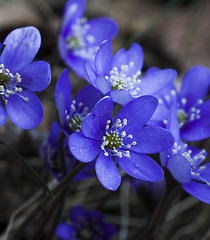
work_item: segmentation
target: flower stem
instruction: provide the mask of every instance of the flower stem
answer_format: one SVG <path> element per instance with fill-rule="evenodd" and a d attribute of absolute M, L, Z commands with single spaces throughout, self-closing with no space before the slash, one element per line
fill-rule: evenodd
<path fill-rule="evenodd" d="M 48 201 L 52 200 L 53 201 L 50 195 L 46 195 L 40 202 L 25 219 L 18 228 L 15 232 L 11 237 L 9 236 L 8 240 L 16 240 L 21 234 L 25 228 L 34 218 L 42 209 Z M 70 182 L 85 165 L 86 164 L 80 163 L 75 167 L 74 167 L 70 173 L 51 191 L 54 195 L 58 193 L 64 186 Z"/>

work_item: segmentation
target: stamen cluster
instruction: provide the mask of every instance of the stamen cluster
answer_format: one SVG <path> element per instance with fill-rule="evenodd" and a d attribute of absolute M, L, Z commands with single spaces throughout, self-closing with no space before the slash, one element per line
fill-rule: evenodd
<path fill-rule="evenodd" d="M 113 156 L 117 156 L 120 158 L 124 157 L 123 156 L 127 158 L 130 158 L 130 151 L 121 149 L 122 147 L 125 148 L 130 149 L 132 145 L 136 145 L 137 144 L 136 141 L 134 141 L 130 143 L 125 144 L 123 141 L 128 138 L 128 139 L 132 139 L 134 137 L 130 134 L 126 135 L 128 134 L 124 131 L 120 131 L 127 125 L 127 119 L 123 119 L 123 121 L 122 121 L 119 119 L 118 118 L 116 122 L 112 127 L 111 124 L 111 120 L 109 120 L 107 121 L 106 130 L 106 135 L 104 136 L 103 137 L 101 148 L 104 152 L 105 157 L 106 156 L 109 156 L 109 153 L 110 151 L 112 155 Z M 109 149 L 109 152 L 105 150 L 107 148 Z"/>
<path fill-rule="evenodd" d="M 8 100 L 4 98 L 8 98 L 10 94 L 11 95 L 18 94 L 23 100 L 27 102 L 29 100 L 27 97 L 23 97 L 20 93 L 22 92 L 22 88 L 17 86 L 18 83 L 22 82 L 21 75 L 18 73 L 17 72 L 14 76 L 10 71 L 10 70 L 4 67 L 4 64 L 0 64 L 0 94 L 2 97 L 6 105 L 8 102 Z"/>
<path fill-rule="evenodd" d="M 113 67 L 113 69 L 109 71 L 110 75 L 111 76 L 105 76 L 105 79 L 111 82 L 112 90 L 120 90 L 124 89 L 130 91 L 131 95 L 135 96 L 136 95 L 137 95 L 140 90 L 141 89 L 137 86 L 141 83 L 141 79 L 139 78 L 141 74 L 141 72 L 139 69 L 134 75 L 130 76 L 129 75 L 129 70 L 134 66 L 134 62 L 130 62 L 129 65 L 124 65 L 126 64 L 121 65 L 120 69 L 116 68 L 118 67 Z"/>

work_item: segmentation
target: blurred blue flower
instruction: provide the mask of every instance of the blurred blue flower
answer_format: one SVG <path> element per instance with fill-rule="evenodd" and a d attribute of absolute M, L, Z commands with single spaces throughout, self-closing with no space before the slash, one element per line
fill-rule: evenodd
<path fill-rule="evenodd" d="M 8 115 L 10 119 L 14 124 L 23 129 L 30 129 L 39 125 L 43 118 L 43 108 L 39 98 L 32 92 L 38 92 L 44 90 L 49 85 L 51 78 L 51 70 L 49 65 L 47 62 L 41 61 L 32 62 L 40 47 L 41 41 L 41 37 L 39 31 L 34 27 L 31 26 L 22 28 L 16 29 L 9 34 L 1 46 L 5 46 L 0 56 L 0 94 L 2 101 L 0 104 L 0 126 L 5 123 Z"/>
<path fill-rule="evenodd" d="M 40 150 L 41 157 L 42 159 L 44 164 L 58 181 L 59 181 L 68 174 L 70 170 L 74 167 L 77 162 L 77 161 L 74 157 L 70 152 L 69 149 L 67 136 L 62 139 L 61 138 L 61 128 L 57 122 L 53 122 L 48 139 L 42 143 Z M 74 179 L 77 180 L 81 180 L 90 177 L 94 176 L 93 172 L 94 168 L 94 162 L 92 162 L 88 164 L 76 175 Z"/>
<path fill-rule="evenodd" d="M 97 51 L 102 41 L 109 39 L 111 40 L 118 32 L 118 27 L 117 23 L 113 20 L 109 18 L 104 17 L 96 18 L 91 20 L 87 20 L 83 15 L 85 10 L 86 0 L 68 0 L 65 7 L 63 16 L 63 20 L 61 30 L 59 37 L 59 50 L 61 57 L 64 61 L 78 76 L 83 77 L 83 68 L 84 60 L 92 65 Z"/>
<path fill-rule="evenodd" d="M 210 72 L 207 67 L 199 66 L 195 66 L 188 71 L 183 78 L 181 87 L 180 92 L 177 92 L 175 87 L 172 85 L 161 92 L 158 97 L 160 104 L 164 105 L 171 109 L 174 104 L 178 104 L 176 116 L 178 118 L 181 138 L 187 141 L 198 141 L 210 137 L 210 120 L 209 122 L 210 114 L 210 100 L 204 100 L 208 92 L 210 84 Z M 167 125 L 167 120 L 165 122 Z"/>
<path fill-rule="evenodd" d="M 57 226 L 56 230 L 56 234 L 60 239 L 65 240 L 85 240 L 83 239 L 90 240 L 108 240 L 115 234 L 117 230 L 115 226 L 110 224 L 104 223 L 103 219 L 103 215 L 99 212 L 97 211 L 93 211 L 87 212 L 84 208 L 80 206 L 77 206 L 72 208 L 70 216 L 71 224 L 66 223 L 60 224 Z"/>
<path fill-rule="evenodd" d="M 132 44 L 131 48 L 127 52 L 124 48 L 119 50 L 113 57 L 112 54 L 112 49 L 111 42 L 108 40 L 101 44 L 101 46 L 96 55 L 94 67 L 93 67 L 87 62 L 85 63 L 84 72 L 86 80 L 102 92 L 103 95 L 110 95 L 113 99 L 114 102 L 124 105 L 133 99 L 143 95 L 153 95 L 174 81 L 177 75 L 176 71 L 172 69 L 161 70 L 157 68 L 150 68 L 143 77 L 141 72 L 143 65 L 143 51 L 140 45 L 136 43 Z"/>
<path fill-rule="evenodd" d="M 170 132 L 165 129 L 157 127 L 144 126 L 152 116 L 156 108 L 158 103 L 157 99 L 151 96 L 144 96 L 137 98 L 126 105 L 119 111 L 112 121 L 112 116 L 113 102 L 111 97 L 107 96 L 99 101 L 94 108 L 93 112 L 87 115 L 83 121 L 81 127 L 82 132 L 77 132 L 72 134 L 69 139 L 69 146 L 72 153 L 79 161 L 86 162 L 91 162 L 96 158 L 95 170 L 98 178 L 104 187 L 110 190 L 115 190 L 119 187 L 121 180 L 121 176 L 115 162 L 128 174 L 133 177 L 149 181 L 159 181 L 164 175 L 162 168 L 150 157 L 145 154 L 157 153 L 172 146 L 173 142 L 173 138 Z"/>

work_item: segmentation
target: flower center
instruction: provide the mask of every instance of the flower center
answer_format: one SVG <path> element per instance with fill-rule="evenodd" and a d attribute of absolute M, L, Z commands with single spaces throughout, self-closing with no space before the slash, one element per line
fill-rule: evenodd
<path fill-rule="evenodd" d="M 178 112 L 178 119 L 180 128 L 183 126 L 187 118 L 187 115 L 183 109 L 179 109 Z"/>
<path fill-rule="evenodd" d="M 12 95 L 16 94 L 21 97 L 24 101 L 28 102 L 30 100 L 26 97 L 25 97 L 20 94 L 22 92 L 22 88 L 17 86 L 18 83 L 23 82 L 19 73 L 16 73 L 14 76 L 8 69 L 4 67 L 4 64 L 0 64 L 0 95 L 6 104 L 8 103 L 8 99 L 10 95 Z"/>
<path fill-rule="evenodd" d="M 70 130 L 74 132 L 79 131 L 81 131 L 81 125 L 84 118 L 87 115 L 88 111 L 88 107 L 84 107 L 82 102 L 79 102 L 77 105 L 75 100 L 73 100 L 71 106 L 71 110 L 69 115 L 68 116 L 66 112 L 66 116 L 67 124 Z"/>
<path fill-rule="evenodd" d="M 140 78 L 139 78 L 141 74 L 141 71 L 138 71 L 134 74 L 133 75 L 129 74 L 129 72 L 134 65 L 134 62 L 130 62 L 129 65 L 121 65 L 120 69 L 116 68 L 118 67 L 113 67 L 113 69 L 109 72 L 110 74 L 109 76 L 105 76 L 105 79 L 109 81 L 111 84 L 111 89 L 114 90 L 120 90 L 124 89 L 130 91 L 131 95 L 136 96 L 140 90 L 139 85 L 141 82 Z"/>
<path fill-rule="evenodd" d="M 132 145 L 136 145 L 137 144 L 136 142 L 131 140 L 134 137 L 130 134 L 126 135 L 128 134 L 126 132 L 121 130 L 127 125 L 127 119 L 123 119 L 123 121 L 122 121 L 119 118 L 113 126 L 111 126 L 111 120 L 107 121 L 106 129 L 106 133 L 103 137 L 102 141 L 101 148 L 104 151 L 104 155 L 107 156 L 111 153 L 112 156 L 118 156 L 119 158 L 126 157 L 126 158 L 130 158 L 130 151 L 125 149 L 130 149 Z"/>

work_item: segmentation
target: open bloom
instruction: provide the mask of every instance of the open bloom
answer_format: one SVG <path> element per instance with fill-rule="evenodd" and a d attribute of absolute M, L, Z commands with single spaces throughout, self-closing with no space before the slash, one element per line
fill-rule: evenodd
<path fill-rule="evenodd" d="M 61 57 L 64 61 L 78 76 L 83 77 L 83 67 L 84 61 L 88 62 L 92 65 L 97 51 L 102 41 L 109 39 L 111 40 L 116 34 L 118 30 L 118 26 L 116 22 L 110 18 L 102 17 L 89 20 L 83 17 L 85 9 L 86 0 L 68 0 L 65 7 L 64 12 L 62 25 L 61 30 L 59 37 L 59 50 Z"/>
<path fill-rule="evenodd" d="M 210 114 L 210 100 L 203 101 L 209 91 L 210 81 L 210 72 L 207 67 L 199 66 L 195 66 L 188 71 L 183 78 L 181 87 L 180 92 L 177 92 L 174 86 L 164 90 L 159 97 L 160 104 L 164 105 L 171 109 L 174 104 L 177 104 L 177 111 L 176 116 L 173 116 L 178 118 L 181 138 L 187 141 L 198 141 L 210 137 L 210 120 L 209 122 Z"/>
<path fill-rule="evenodd" d="M 65 133 L 68 136 L 76 131 L 80 131 L 82 122 L 84 118 L 88 113 L 92 111 L 93 108 L 97 102 L 102 96 L 98 90 L 91 85 L 86 86 L 78 92 L 73 101 L 71 95 L 71 87 L 70 78 L 68 74 L 68 70 L 66 68 L 60 75 L 56 84 L 55 91 L 55 100 L 58 112 L 60 122 Z"/>
<path fill-rule="evenodd" d="M 5 46 L 2 53 L 0 56 L 0 94 L 2 101 L 0 104 L 0 125 L 3 125 L 6 121 L 8 115 L 11 121 L 20 128 L 29 129 L 36 127 L 41 121 L 43 117 L 43 110 L 41 102 L 38 98 L 32 91 L 37 92 L 44 90 L 49 85 L 51 77 L 51 72 L 49 64 L 43 61 L 38 61 L 32 62 L 40 47 L 41 41 L 41 37 L 39 31 L 34 27 L 30 26 L 30 27 L 19 28 L 11 32 L 6 38 L 1 47 Z"/>
<path fill-rule="evenodd" d="M 96 55 L 93 68 L 88 62 L 85 63 L 84 68 L 85 79 L 98 89 L 105 95 L 110 95 L 113 99 L 114 102 L 124 105 L 133 99 L 143 95 L 155 95 L 159 91 L 174 81 L 177 75 L 176 71 L 172 69 L 168 69 L 162 70 L 153 67 L 148 70 L 143 77 L 141 72 L 143 64 L 143 51 L 140 45 L 136 43 L 132 44 L 131 48 L 127 52 L 124 48 L 119 50 L 113 57 L 112 54 L 112 49 L 111 42 L 108 40 L 103 43 L 102 44 Z"/>
<path fill-rule="evenodd" d="M 175 103 L 171 109 L 171 114 L 168 120 L 167 126 L 173 135 L 175 140 L 174 144 L 171 148 L 164 152 L 160 153 L 161 162 L 163 166 L 168 168 L 174 177 L 178 182 L 182 184 L 183 189 L 190 194 L 202 201 L 210 204 L 210 163 L 206 163 L 201 165 L 206 158 L 207 154 L 206 150 L 201 150 L 194 147 L 189 146 L 185 143 L 181 141 L 179 123 L 177 116 L 177 104 Z"/>
<path fill-rule="evenodd" d="M 90 240 L 109 240 L 115 234 L 117 230 L 115 226 L 111 224 L 105 223 L 103 219 L 103 215 L 99 212 L 97 211 L 93 211 L 87 212 L 84 208 L 80 206 L 75 206 L 77 207 L 73 207 L 70 214 L 71 224 L 65 223 L 59 224 L 56 229 L 56 234 L 60 239 L 65 240 L 85 240 L 83 239 Z"/>
<path fill-rule="evenodd" d="M 112 119 L 112 114 L 113 102 L 111 97 L 107 96 L 99 101 L 94 108 L 93 112 L 87 115 L 85 119 L 83 120 L 81 128 L 82 132 L 77 132 L 72 134 L 69 139 L 69 146 L 72 153 L 79 161 L 86 162 L 91 162 L 96 158 L 95 170 L 98 178 L 104 187 L 110 190 L 115 190 L 119 187 L 121 180 L 121 175 L 115 163 L 116 161 L 125 172 L 133 177 L 149 181 L 159 181 L 164 175 L 162 168 L 150 157 L 146 155 L 163 151 L 160 149 L 168 149 L 173 143 L 173 138 L 170 132 L 165 129 L 157 127 L 144 126 L 148 121 L 150 119 L 156 108 L 158 103 L 157 99 L 151 96 L 144 96 L 137 98 L 126 105 L 119 111 L 114 119 Z"/>

